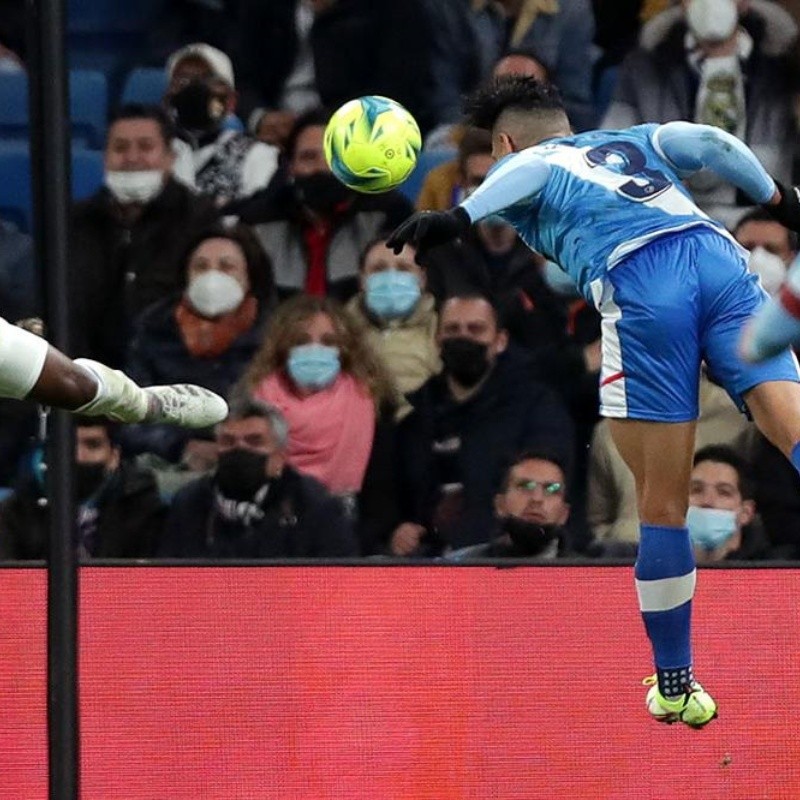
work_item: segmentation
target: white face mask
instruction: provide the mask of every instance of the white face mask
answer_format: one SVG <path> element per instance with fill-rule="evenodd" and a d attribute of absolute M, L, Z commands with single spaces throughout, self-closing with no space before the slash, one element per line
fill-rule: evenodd
<path fill-rule="evenodd" d="M 688 27 L 698 41 L 720 42 L 726 40 L 732 35 L 738 24 L 738 10 L 735 0 L 690 0 L 685 13 Z"/>
<path fill-rule="evenodd" d="M 748 264 L 750 272 L 759 276 L 762 287 L 771 296 L 775 295 L 786 278 L 787 270 L 786 265 L 781 257 L 770 252 L 761 246 L 756 246 L 750 253 Z"/>
<path fill-rule="evenodd" d="M 244 300 L 245 292 L 238 280 L 228 274 L 216 269 L 211 269 L 192 279 L 189 283 L 186 290 L 186 297 L 194 309 L 203 316 L 211 318 L 217 317 L 235 310 Z"/>
<path fill-rule="evenodd" d="M 154 199 L 161 191 L 163 183 L 163 172 L 159 170 L 147 170 L 125 171 L 108 170 L 105 174 L 105 184 L 115 198 L 122 204 L 137 203 L 147 203 Z"/>

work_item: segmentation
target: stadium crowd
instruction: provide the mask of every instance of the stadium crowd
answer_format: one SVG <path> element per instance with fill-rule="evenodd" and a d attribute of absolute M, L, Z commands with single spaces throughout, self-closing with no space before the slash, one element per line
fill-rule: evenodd
<path fill-rule="evenodd" d="M 163 96 L 113 104 L 105 134 L 102 187 L 74 205 L 69 226 L 73 354 L 101 360 L 143 383 L 192 382 L 229 397 L 231 416 L 214 430 L 189 432 L 165 426 L 119 426 L 87 418 L 76 421 L 77 544 L 83 558 L 269 558 L 302 557 L 427 558 L 461 562 L 474 558 L 635 558 L 639 528 L 633 482 L 598 414 L 600 318 L 556 264 L 527 249 L 501 218 L 483 220 L 461 241 L 435 249 L 419 261 L 410 246 L 397 255 L 384 245 L 388 233 L 417 209 L 448 209 L 481 183 L 492 164 L 489 135 L 461 123 L 461 98 L 491 74 L 525 73 L 559 86 L 576 131 L 683 119 L 717 125 L 744 140 L 778 180 L 797 183 L 800 97 L 797 0 L 409 0 L 393 4 L 364 0 L 185 0 L 159 6 L 159 21 L 141 35 L 130 67 L 163 67 Z M 687 521 L 699 563 L 746 559 L 800 559 L 800 477 L 704 371 Z M 424 133 L 420 190 L 358 195 L 336 180 L 325 161 L 322 136 L 329 116 L 342 102 L 367 93 L 393 97 L 412 111 Z M 44 445 L 38 438 L 40 408 L 0 400 L 0 559 L 40 559 L 45 555 L 48 508 Z M 725 224 L 750 254 L 750 268 L 775 293 L 798 250 L 798 238 L 716 178 L 702 172 L 688 183 L 699 207 Z M 0 314 L 35 329 L 44 307 L 30 235 L 11 221 L 0 221 Z M 25 71 L 24 41 L 11 11 L 0 22 L 0 71 Z"/>

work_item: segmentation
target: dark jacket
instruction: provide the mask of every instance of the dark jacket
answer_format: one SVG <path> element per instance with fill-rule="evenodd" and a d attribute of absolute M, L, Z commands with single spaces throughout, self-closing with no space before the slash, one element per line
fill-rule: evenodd
<path fill-rule="evenodd" d="M 398 441 L 403 519 L 424 525 L 432 538 L 437 536 L 434 514 L 440 495 L 440 487 L 456 478 L 463 486 L 464 507 L 458 532 L 437 544 L 456 548 L 487 541 L 494 530 L 493 498 L 499 488 L 509 459 L 525 450 L 541 450 L 560 458 L 569 473 L 573 450 L 573 426 L 565 407 L 557 395 L 535 378 L 535 369 L 527 357 L 510 348 L 497 361 L 492 372 L 477 394 L 465 402 L 457 403 L 451 398 L 444 375 L 435 376 L 408 398 L 415 410 L 399 425 Z M 455 442 L 460 444 L 449 475 L 442 475 L 442 460 L 435 451 Z"/>
<path fill-rule="evenodd" d="M 421 0 L 405 0 L 401 3 L 386 3 L 373 0 L 339 0 L 330 8 L 316 16 L 309 36 L 315 69 L 315 84 L 323 105 L 334 109 L 349 100 L 362 95 L 379 94 L 393 98 L 408 108 L 424 130 L 428 126 L 432 113 L 430 102 L 432 84 L 431 65 L 432 31 Z M 245 119 L 255 107 L 278 107 L 284 85 L 294 65 L 298 49 L 295 15 L 297 0 L 243 0 L 240 5 L 239 37 L 236 49 L 237 87 L 241 93 L 240 108 Z"/>
<path fill-rule="evenodd" d="M 154 544 L 160 536 L 164 518 L 165 508 L 160 498 L 153 474 L 123 462 L 120 467 L 102 488 L 92 503 L 98 514 L 94 548 L 89 552 L 94 558 L 147 558 L 152 556 Z M 41 494 L 35 481 L 31 479 L 0 505 L 0 559 L 16 559 L 21 560 L 42 559 L 46 557 L 49 525 L 49 506 L 40 504 Z"/>
<path fill-rule="evenodd" d="M 308 263 L 303 232 L 303 214 L 291 184 L 276 183 L 241 203 L 229 206 L 225 213 L 236 213 L 243 223 L 253 225 L 254 230 L 273 265 L 275 282 L 281 299 L 304 290 Z M 392 230 L 413 213 L 413 207 L 405 197 L 396 191 L 378 195 L 353 194 L 351 203 L 336 219 L 327 259 L 328 295 L 344 303 L 358 291 L 358 267 L 361 253 L 379 234 Z"/>
<path fill-rule="evenodd" d="M 91 357 L 118 368 L 124 363 L 133 318 L 150 304 L 177 290 L 182 272 L 181 258 L 192 237 L 216 220 L 217 211 L 210 200 L 196 195 L 171 178 L 159 196 L 145 207 L 141 216 L 130 226 L 123 223 L 116 211 L 117 206 L 111 194 L 104 188 L 90 198 L 74 206 L 71 222 L 70 263 L 73 321 L 71 350 L 79 355 Z"/>
<path fill-rule="evenodd" d="M 140 385 L 158 385 L 166 383 L 189 383 L 199 385 L 225 396 L 240 377 L 262 343 L 267 314 L 263 309 L 253 328 L 235 340 L 227 351 L 217 358 L 196 358 L 189 353 L 180 334 L 175 317 L 175 309 L 179 298 L 173 295 L 152 305 L 134 321 L 134 333 L 125 367 L 126 373 Z M 151 452 L 169 460 L 177 460 L 185 442 L 192 436 L 189 431 L 166 425 L 130 425 L 121 434 L 127 453 Z"/>
<path fill-rule="evenodd" d="M 163 540 L 157 549 L 158 557 L 228 559 L 267 558 L 354 557 L 359 554 L 356 536 L 340 501 L 332 496 L 319 482 L 286 466 L 280 478 L 272 484 L 265 500 L 258 511 L 259 518 L 251 522 L 226 520 L 215 508 L 219 497 L 216 493 L 213 476 L 206 476 L 186 486 L 176 494 L 167 523 Z"/>

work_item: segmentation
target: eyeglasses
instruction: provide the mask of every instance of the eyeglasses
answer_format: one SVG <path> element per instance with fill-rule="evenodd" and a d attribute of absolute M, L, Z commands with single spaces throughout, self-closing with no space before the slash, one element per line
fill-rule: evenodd
<path fill-rule="evenodd" d="M 512 483 L 512 489 L 528 493 L 533 493 L 540 487 L 545 495 L 552 496 L 562 494 L 564 488 L 563 483 L 557 481 L 541 482 L 533 480 L 520 480 Z"/>

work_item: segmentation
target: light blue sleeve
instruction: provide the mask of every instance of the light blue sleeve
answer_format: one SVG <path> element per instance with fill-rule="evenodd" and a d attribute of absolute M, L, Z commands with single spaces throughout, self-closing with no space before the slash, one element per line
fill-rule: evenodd
<path fill-rule="evenodd" d="M 467 213 L 473 223 L 490 215 L 501 211 L 537 194 L 545 185 L 550 175 L 550 166 L 531 148 L 507 156 L 495 164 L 481 185 L 466 199 L 460 205 Z"/>
<path fill-rule="evenodd" d="M 750 149 L 736 137 L 716 127 L 680 121 L 675 121 L 658 126 L 651 138 L 655 148 L 683 177 L 701 169 L 709 169 L 742 190 L 756 202 L 765 203 L 772 197 L 776 189 L 775 183 Z"/>

